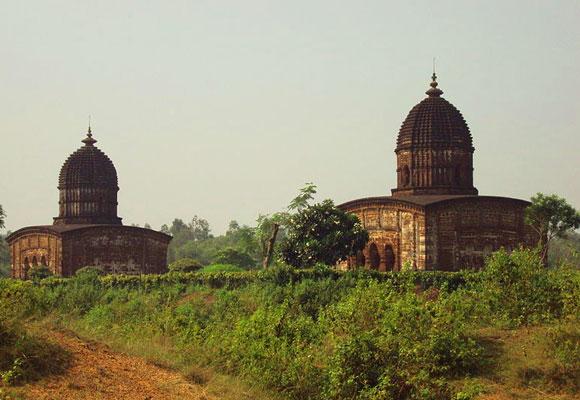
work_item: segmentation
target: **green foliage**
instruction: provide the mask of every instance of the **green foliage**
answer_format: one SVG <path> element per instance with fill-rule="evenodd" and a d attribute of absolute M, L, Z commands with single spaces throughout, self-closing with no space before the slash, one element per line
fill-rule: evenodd
<path fill-rule="evenodd" d="M 5 220 L 6 215 L 2 207 L 2 205 L 0 205 L 0 229 L 4 228 Z"/>
<path fill-rule="evenodd" d="M 578 315 L 576 318 L 572 318 L 571 320 L 558 324 L 549 331 L 548 336 L 549 343 L 556 359 L 567 369 L 573 372 L 578 377 L 580 373 L 580 320 L 578 320 Z"/>
<path fill-rule="evenodd" d="M 44 375 L 62 372 L 68 365 L 70 359 L 69 355 L 57 346 L 35 336 L 28 334 L 18 321 L 12 318 L 5 311 L 0 309 L 0 385 L 9 386 L 36 379 Z M 3 297 L 7 297 L 4 292 Z"/>
<path fill-rule="evenodd" d="M 52 273 L 48 267 L 43 265 L 39 265 L 41 266 L 35 266 L 30 269 L 29 274 L 30 280 L 31 278 L 34 282 L 35 281 L 41 280 L 49 277 L 52 276 Z"/>
<path fill-rule="evenodd" d="M 349 214 L 335 207 L 331 200 L 326 200 L 321 203 L 306 207 L 291 217 L 287 227 L 287 236 L 282 244 L 281 253 L 285 262 L 296 267 L 308 267 L 320 262 L 326 264 L 333 265 L 358 251 L 363 249 L 368 239 L 368 234 L 364 229 L 355 215 Z"/>
<path fill-rule="evenodd" d="M 202 273 L 206 273 L 227 272 L 244 272 L 245 270 L 236 265 L 230 264 L 214 264 L 204 267 L 199 271 Z"/>
<path fill-rule="evenodd" d="M 8 244 L 5 240 L 7 236 L 0 234 L 0 278 L 10 276 L 10 252 Z"/>
<path fill-rule="evenodd" d="M 164 343 L 161 353 L 180 356 L 170 358 L 171 365 L 215 368 L 257 382 L 289 399 L 462 400 L 474 398 L 482 389 L 476 383 L 455 387 L 453 383 L 486 368 L 477 329 L 495 326 L 497 317 L 503 325 L 533 324 L 547 321 L 556 327 L 549 336 L 554 354 L 571 377 L 578 349 L 577 323 L 572 317 L 578 313 L 580 271 L 573 269 L 543 269 L 537 253 L 520 250 L 511 253 L 499 252 L 487 261 L 487 268 L 481 272 L 438 272 L 412 271 L 389 273 L 361 270 L 342 272 L 318 264 L 311 269 L 296 269 L 286 266 L 257 271 L 223 272 L 224 266 L 210 266 L 199 272 L 136 276 L 81 274 L 72 278 L 49 278 L 37 283 L 0 279 L 0 310 L 9 320 L 50 316 L 73 330 L 129 348 L 146 348 Z M 15 356 L 0 367 L 3 372 L 12 369 Z"/>
<path fill-rule="evenodd" d="M 235 265 L 244 269 L 252 268 L 256 266 L 256 260 L 246 252 L 233 248 L 229 247 L 219 251 L 215 257 L 214 262 L 218 264 L 228 264 Z"/>
<path fill-rule="evenodd" d="M 496 320 L 501 321 L 513 326 L 523 325 L 547 321 L 578 310 L 577 300 L 580 295 L 580 285 L 578 281 L 578 274 L 561 269 L 557 270 L 547 270 L 543 264 L 538 250 L 520 249 L 509 253 L 502 249 L 494 254 L 487 260 L 485 268 L 481 274 L 482 278 L 477 287 L 480 292 L 484 302 L 488 305 L 491 314 Z"/>
<path fill-rule="evenodd" d="M 79 277 L 86 276 L 93 277 L 97 277 L 105 274 L 104 270 L 101 267 L 97 266 L 88 266 L 80 268 L 75 272 L 75 276 Z"/>
<path fill-rule="evenodd" d="M 557 237 L 553 239 L 549 246 L 548 259 L 548 264 L 551 266 L 558 266 L 567 265 L 580 268 L 580 233 L 572 231 L 566 233 L 563 237 Z"/>
<path fill-rule="evenodd" d="M 568 231 L 580 228 L 580 214 L 564 199 L 554 194 L 550 195 L 546 195 L 538 193 L 530 199 L 532 204 L 526 208 L 525 213 L 526 222 L 537 232 L 539 245 L 543 248 L 543 259 L 547 258 L 547 251 L 548 245 L 554 237 L 563 237 Z"/>
<path fill-rule="evenodd" d="M 169 264 L 168 268 L 169 272 L 194 272 L 199 270 L 204 267 L 200 262 L 194 259 L 190 258 L 183 258 L 173 262 L 173 263 Z"/>

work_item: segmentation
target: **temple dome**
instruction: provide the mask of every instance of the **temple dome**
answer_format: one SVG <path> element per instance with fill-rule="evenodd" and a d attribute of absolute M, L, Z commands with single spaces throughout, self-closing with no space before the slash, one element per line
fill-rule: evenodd
<path fill-rule="evenodd" d="M 121 224 L 121 219 L 117 217 L 117 200 L 118 184 L 117 173 L 113 163 L 102 151 L 95 146 L 96 141 L 92 136 L 90 127 L 86 138 L 81 141 L 85 144 L 67 158 L 60 171 L 58 188 L 60 193 L 59 204 L 60 208 L 59 217 L 56 217 L 54 223 L 58 225 L 63 224 Z"/>
<path fill-rule="evenodd" d="M 61 168 L 59 176 L 59 188 L 89 185 L 93 186 L 117 188 L 118 184 L 117 173 L 113 163 L 108 156 L 95 146 L 96 140 L 92 138 L 90 131 L 82 142 L 86 144 L 80 148 L 69 156 Z"/>
<path fill-rule="evenodd" d="M 473 155 L 474 149 L 469 128 L 462 115 L 454 106 L 441 96 L 443 92 L 439 87 L 434 73 L 430 87 L 425 93 L 429 96 L 412 108 L 401 126 L 398 136 L 395 152 L 397 156 L 397 188 L 392 190 L 393 196 L 428 195 L 477 195 L 478 191 L 473 185 Z"/>
<path fill-rule="evenodd" d="M 473 149 L 471 133 L 468 126 L 459 110 L 445 99 L 441 97 L 442 91 L 437 88 L 437 83 L 434 79 L 426 93 L 428 96 L 410 110 L 400 129 L 397 141 L 397 150 L 413 147 L 459 147 L 469 150 Z"/>

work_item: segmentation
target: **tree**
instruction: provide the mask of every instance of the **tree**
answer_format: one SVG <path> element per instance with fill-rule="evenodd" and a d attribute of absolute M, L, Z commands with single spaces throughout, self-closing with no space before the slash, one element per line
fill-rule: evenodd
<path fill-rule="evenodd" d="M 234 220 L 233 220 L 229 222 L 228 229 L 226 232 L 226 236 L 229 236 L 235 234 L 240 228 L 240 226 L 238 222 Z"/>
<path fill-rule="evenodd" d="M 293 199 L 287 209 L 289 211 L 275 213 L 270 216 L 264 216 L 260 215 L 257 221 L 256 235 L 262 247 L 263 259 L 262 267 L 266 268 L 270 265 L 274 252 L 275 244 L 279 233 L 280 227 L 286 225 L 290 219 L 292 212 L 297 212 L 308 206 L 309 201 L 313 199 L 313 195 L 318 191 L 315 184 L 311 183 L 306 183 L 304 187 L 300 189 L 298 196 Z"/>
<path fill-rule="evenodd" d="M 345 212 L 335 206 L 331 200 L 324 200 L 323 202 L 302 208 L 295 214 L 291 216 L 287 226 L 287 235 L 282 244 L 281 251 L 283 260 L 287 263 L 296 267 L 307 267 L 319 263 L 333 265 L 363 249 L 368 240 L 368 234 L 356 216 Z"/>
<path fill-rule="evenodd" d="M 541 251 L 541 259 L 546 264 L 549 245 L 551 240 L 556 237 L 564 237 L 568 231 L 580 228 L 580 214 L 564 199 L 554 194 L 550 195 L 546 195 L 538 193 L 531 197 L 531 204 L 525 209 L 525 217 L 526 221 L 536 232 L 538 236 L 538 245 Z"/>
<path fill-rule="evenodd" d="M 189 225 L 189 230 L 191 231 L 192 239 L 197 241 L 204 240 L 210 238 L 210 229 L 208 221 L 195 215 Z"/>
<path fill-rule="evenodd" d="M 5 214 L 3 209 L 1 205 L 0 206 L 0 229 L 4 228 L 5 220 L 6 215 Z"/>
<path fill-rule="evenodd" d="M 160 232 L 165 233 L 163 234 L 171 235 L 170 229 L 169 228 L 167 224 L 163 224 L 160 228 Z"/>

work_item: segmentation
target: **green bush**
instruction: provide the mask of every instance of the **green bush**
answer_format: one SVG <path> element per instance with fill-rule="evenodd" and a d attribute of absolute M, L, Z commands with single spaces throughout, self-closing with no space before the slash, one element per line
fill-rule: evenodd
<path fill-rule="evenodd" d="M 233 265 L 246 269 L 252 268 L 256 266 L 256 260 L 250 255 L 246 252 L 233 248 L 229 247 L 219 251 L 213 260 L 214 264 L 226 264 Z"/>
<path fill-rule="evenodd" d="M 196 272 L 175 272 L 163 275 L 101 275 L 88 271 L 71 278 L 49 278 L 35 283 L 0 278 L 0 322 L 49 315 L 61 323 L 92 336 L 135 348 L 163 345 L 162 354 L 180 354 L 169 361 L 178 365 L 208 367 L 245 377 L 291 399 L 417 399 L 455 400 L 472 398 L 478 390 L 464 386 L 457 394 L 448 383 L 480 371 L 483 358 L 477 330 L 498 323 L 515 326 L 546 321 L 557 326 L 549 335 L 551 350 L 570 376 L 575 370 L 578 348 L 577 322 L 571 322 L 578 311 L 580 272 L 572 269 L 547 269 L 539 265 L 533 252 L 517 251 L 510 254 L 501 251 L 488 260 L 487 269 L 481 272 L 444 272 L 412 271 L 393 273 L 359 270 L 344 272 L 318 265 L 311 269 L 280 267 L 257 271 L 231 272 L 232 267 L 218 265 Z M 17 376 L 20 366 L 12 354 L 0 371 Z"/>
<path fill-rule="evenodd" d="M 246 271 L 242 268 L 236 265 L 228 264 L 214 264 L 203 267 L 200 271 L 200 273 L 205 273 L 226 272 L 242 272 Z"/>
<path fill-rule="evenodd" d="M 199 270 L 204 267 L 200 262 L 194 259 L 190 258 L 183 258 L 173 262 L 173 263 L 169 264 L 168 268 L 169 272 L 194 272 Z"/>
<path fill-rule="evenodd" d="M 558 276 L 561 271 L 549 271 L 544 267 L 538 250 L 519 249 L 509 253 L 502 249 L 494 254 L 487 260 L 486 265 L 481 275 L 481 280 L 477 286 L 481 291 L 482 299 L 490 306 L 490 314 L 497 320 L 513 326 L 537 323 L 559 317 L 566 311 L 566 307 L 574 307 L 569 301 L 579 301 L 568 299 L 562 285 L 570 286 L 569 282 L 565 284 Z M 580 293 L 576 288 L 576 295 L 580 295 Z"/>

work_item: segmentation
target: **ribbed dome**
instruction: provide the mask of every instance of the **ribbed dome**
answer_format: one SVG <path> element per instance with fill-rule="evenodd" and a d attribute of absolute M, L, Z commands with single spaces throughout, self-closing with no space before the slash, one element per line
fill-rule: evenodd
<path fill-rule="evenodd" d="M 116 170 L 111 160 L 100 150 L 94 146 L 96 142 L 89 128 L 86 138 L 82 141 L 85 145 L 69 156 L 62 167 L 59 176 L 59 216 L 54 219 L 54 225 L 83 224 L 108 224 L 121 225 L 121 219 L 117 215 L 117 202 L 118 182 Z"/>
<path fill-rule="evenodd" d="M 404 121 L 400 129 L 397 141 L 397 150 L 405 148 L 429 146 L 438 147 L 460 147 L 468 150 L 472 148 L 472 138 L 468 127 L 461 113 L 450 103 L 445 99 L 439 96 L 444 92 L 434 86 L 426 92 L 429 96 L 413 107 Z"/>
<path fill-rule="evenodd" d="M 400 129 L 395 152 L 397 156 L 397 188 L 392 190 L 393 196 L 430 195 L 475 195 L 479 192 L 473 185 L 473 149 L 472 139 L 468 126 L 460 112 L 450 103 L 441 97 L 443 91 L 437 87 L 436 75 L 433 74 L 429 90 L 425 91 L 428 96 L 410 110 Z"/>
<path fill-rule="evenodd" d="M 94 146 L 95 140 L 90 136 L 84 140 L 85 146 L 80 148 L 69 156 L 61 168 L 59 176 L 59 188 L 89 185 L 99 187 L 107 186 L 105 187 L 117 188 L 118 182 L 116 170 L 111 160 L 101 150 Z"/>

